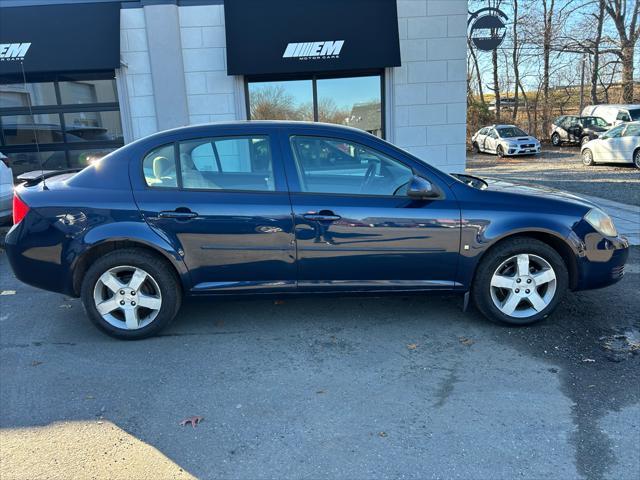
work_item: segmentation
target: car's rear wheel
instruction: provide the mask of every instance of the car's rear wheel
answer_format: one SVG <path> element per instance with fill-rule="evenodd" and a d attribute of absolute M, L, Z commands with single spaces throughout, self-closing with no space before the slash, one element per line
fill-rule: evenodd
<path fill-rule="evenodd" d="M 589 136 L 584 136 L 581 138 L 580 145 L 583 146 L 591 140 Z"/>
<path fill-rule="evenodd" d="M 504 151 L 503 147 L 499 145 L 496 151 L 498 158 L 503 158 L 504 156 Z"/>
<path fill-rule="evenodd" d="M 142 339 L 156 334 L 174 318 L 181 304 L 181 288 L 172 267 L 164 260 L 142 249 L 128 249 L 112 252 L 100 258 L 90 266 L 83 279 L 81 289 L 81 298 L 91 321 L 101 330 L 114 337 L 124 339 Z"/>
<path fill-rule="evenodd" d="M 472 287 L 472 295 L 475 303 L 484 316 L 492 320 L 511 325 L 527 325 L 543 320 L 555 309 L 567 290 L 568 282 L 568 272 L 565 264 L 558 252 L 548 245 L 538 240 L 529 238 L 521 238 L 506 241 L 489 251 L 479 265 Z"/>
<path fill-rule="evenodd" d="M 554 133 L 551 138 L 552 144 L 552 145 L 557 147 L 561 145 L 561 139 L 558 133 Z"/>
<path fill-rule="evenodd" d="M 633 156 L 634 163 L 637 168 L 640 168 L 640 148 L 638 148 L 634 153 L 634 158 Z"/>
<path fill-rule="evenodd" d="M 591 166 L 595 164 L 592 151 L 588 148 L 583 150 L 582 155 L 582 163 L 586 166 Z"/>
<path fill-rule="evenodd" d="M 477 142 L 473 142 L 472 148 L 474 153 L 477 154 L 481 153 L 480 152 L 479 144 Z"/>

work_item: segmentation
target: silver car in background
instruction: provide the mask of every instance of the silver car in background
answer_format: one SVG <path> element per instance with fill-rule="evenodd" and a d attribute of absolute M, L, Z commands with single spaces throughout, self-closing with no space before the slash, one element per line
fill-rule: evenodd
<path fill-rule="evenodd" d="M 514 125 L 493 125 L 480 129 L 471 139 L 473 150 L 477 153 L 481 152 L 486 153 L 495 154 L 499 157 L 509 156 L 530 155 L 535 155 L 540 153 L 541 147 L 539 140 L 534 137 L 529 135 L 518 127 Z"/>

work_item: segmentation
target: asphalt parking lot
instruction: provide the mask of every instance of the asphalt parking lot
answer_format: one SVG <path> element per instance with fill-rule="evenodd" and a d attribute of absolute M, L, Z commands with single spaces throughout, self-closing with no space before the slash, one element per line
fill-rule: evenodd
<path fill-rule="evenodd" d="M 558 148 L 543 144 L 542 154 L 535 156 L 509 157 L 499 160 L 495 155 L 467 153 L 467 172 L 472 175 L 501 178 L 517 182 L 539 184 L 580 194 L 589 195 L 640 207 L 640 171 L 631 164 L 600 164 L 589 167 L 582 165 L 579 147 L 565 146 Z"/>
<path fill-rule="evenodd" d="M 72 478 L 280 478 L 607 479 L 636 479 L 640 471 L 640 318 L 640 248 L 633 248 L 627 275 L 620 283 L 605 290 L 570 294 L 553 318 L 538 326 L 513 329 L 490 324 L 476 312 L 462 313 L 459 296 L 264 300 L 188 303 L 168 331 L 158 338 L 137 342 L 118 342 L 99 333 L 85 318 L 80 301 L 24 286 L 12 277 L 4 254 L 0 254 L 0 475 L 1 479 Z M 192 415 L 205 417 L 196 428 L 178 423 Z"/>

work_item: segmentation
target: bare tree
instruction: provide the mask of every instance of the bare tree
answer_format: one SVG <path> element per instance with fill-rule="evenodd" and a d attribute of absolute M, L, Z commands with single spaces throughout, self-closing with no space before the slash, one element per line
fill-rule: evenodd
<path fill-rule="evenodd" d="M 626 103 L 632 103 L 634 98 L 634 83 L 633 79 L 634 67 L 634 49 L 640 35 L 640 26 L 638 23 L 638 19 L 640 11 L 640 2 L 637 0 L 606 0 L 605 4 L 605 8 L 607 12 L 612 19 L 619 37 L 619 48 L 615 52 L 619 57 L 622 64 L 622 100 Z M 628 4 L 632 4 L 633 8 L 629 8 Z"/>
<path fill-rule="evenodd" d="M 512 114 L 512 119 L 515 123 L 518 114 L 519 92 L 520 84 L 519 59 L 519 51 L 518 30 L 519 14 L 518 9 L 519 7 L 518 0 L 513 0 L 513 23 L 512 27 L 513 43 L 512 57 L 514 76 L 514 82 L 515 86 L 514 91 L 514 104 Z"/>
<path fill-rule="evenodd" d="M 601 44 L 603 30 L 605 13 L 605 0 L 598 0 L 598 11 L 595 15 L 597 20 L 597 25 L 596 34 L 593 43 L 592 53 L 593 59 L 591 77 L 591 100 L 594 105 L 599 103 L 597 94 L 599 70 L 600 66 L 600 42 Z"/>

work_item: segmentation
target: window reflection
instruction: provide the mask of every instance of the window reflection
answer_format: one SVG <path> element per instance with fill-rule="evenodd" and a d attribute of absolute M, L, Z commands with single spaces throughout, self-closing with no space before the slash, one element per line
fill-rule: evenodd
<path fill-rule="evenodd" d="M 21 83 L 9 84 L 0 84 L 0 108 L 9 108 L 22 107 L 57 105 L 54 82 L 47 82 L 45 83 L 31 83 L 25 84 Z"/>
<path fill-rule="evenodd" d="M 87 150 L 73 150 L 69 151 L 69 164 L 70 168 L 82 168 L 92 164 L 98 161 L 109 153 L 115 149 L 89 149 Z"/>
<path fill-rule="evenodd" d="M 119 112 L 117 111 L 104 111 L 100 112 L 77 112 L 64 114 L 65 127 L 65 131 L 67 135 L 67 142 L 92 141 L 108 141 L 115 140 L 122 141 L 123 137 Z"/>
<path fill-rule="evenodd" d="M 15 145 L 43 143 L 56 143 L 63 142 L 63 138 L 59 114 L 38 114 L 32 115 L 24 114 L 22 115 L 14 115 L 2 117 L 2 128 L 6 145 Z"/>
<path fill-rule="evenodd" d="M 61 100 L 62 104 L 81 104 L 94 103 L 117 102 L 117 98 L 115 80 L 110 79 L 106 80 L 94 80 L 72 81 L 64 81 L 59 83 Z"/>
<path fill-rule="evenodd" d="M 255 82 L 249 83 L 250 120 L 288 120 L 313 121 L 313 89 L 311 80 L 296 80 L 294 81 L 262 82 Z"/>
<path fill-rule="evenodd" d="M 12 170 L 14 177 L 26 172 L 38 170 L 42 167 L 45 170 L 67 169 L 66 153 L 63 151 L 44 151 L 42 152 L 21 152 L 17 153 L 3 152 L 7 157 L 5 162 Z"/>
<path fill-rule="evenodd" d="M 319 121 L 346 125 L 366 131 L 382 138 L 382 120 L 381 81 L 380 76 L 368 76 L 363 77 L 321 79 L 317 80 L 318 110 Z"/>

